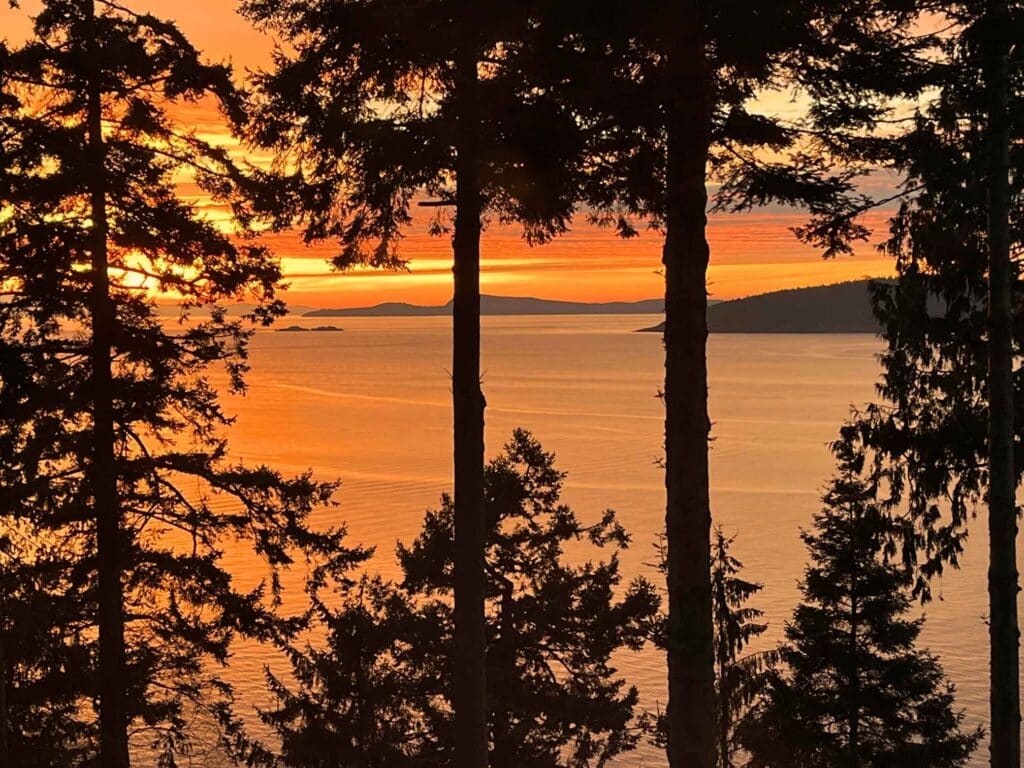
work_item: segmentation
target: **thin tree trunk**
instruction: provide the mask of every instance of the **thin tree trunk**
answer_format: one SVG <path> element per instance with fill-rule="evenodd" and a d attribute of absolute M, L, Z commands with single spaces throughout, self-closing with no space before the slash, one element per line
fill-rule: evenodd
<path fill-rule="evenodd" d="M 859 618 L 858 587 L 856 574 L 852 572 L 850 580 L 850 624 L 849 635 L 848 706 L 847 725 L 849 741 L 847 751 L 848 768 L 857 768 L 860 748 L 859 707 L 860 686 L 857 662 L 857 652 L 859 628 Z M 851 550 L 856 553 L 860 544 L 858 538 L 858 519 L 856 511 L 851 507 L 849 516 L 852 534 Z M 857 564 L 854 560 L 852 565 L 855 569 Z"/>
<path fill-rule="evenodd" d="M 717 671 L 718 685 L 718 754 L 716 764 L 719 768 L 733 768 L 729 746 L 732 714 L 730 704 L 732 694 L 731 683 L 729 679 L 727 662 L 722 661 L 718 665 Z"/>
<path fill-rule="evenodd" d="M 455 723 L 455 764 L 460 768 L 486 768 L 488 759 L 487 713 L 485 670 L 486 662 L 483 491 L 484 461 L 484 399 L 480 382 L 480 248 L 481 214 L 477 54 L 473 46 L 469 46 L 457 65 L 456 90 L 458 113 L 456 132 L 456 216 L 454 238 L 453 378 L 455 503 L 454 614 L 453 700 Z"/>
<path fill-rule="evenodd" d="M 1009 176 L 1009 48 L 1006 42 L 992 39 L 987 42 L 986 71 L 989 111 L 988 140 L 989 337 L 988 350 L 989 374 L 989 547 L 990 648 L 991 765 L 995 768 L 1019 768 L 1020 762 L 1019 639 L 1017 596 L 1019 591 L 1016 561 L 1017 514 L 1015 499 L 1013 378 L 1012 267 L 1010 257 L 1009 211 L 1010 203 Z M 1009 27 L 1006 3 L 996 1 L 989 4 L 988 35 L 1000 35 Z"/>
<path fill-rule="evenodd" d="M 727 577 L 724 572 L 714 568 L 712 583 L 712 606 L 713 634 L 715 661 L 717 747 L 715 763 L 716 768 L 733 768 L 729 747 L 731 724 L 732 679 L 729 673 L 730 657 L 730 639 L 728 629 L 728 618 L 729 606 L 725 581 Z M 726 556 L 719 550 L 715 550 L 713 555 L 715 559 Z"/>
<path fill-rule="evenodd" d="M 102 131 L 102 91 L 96 66 L 98 51 L 94 0 L 84 0 L 89 28 L 87 63 L 89 68 L 87 117 L 88 143 L 92 169 L 89 182 L 92 228 L 91 259 L 91 344 L 93 425 L 91 470 L 90 474 L 97 533 L 98 587 L 100 762 L 105 768 L 126 768 L 130 765 L 127 731 L 125 653 L 121 552 L 121 517 L 116 480 L 111 356 L 115 321 L 109 286 L 107 241 L 108 233 L 105 180 L 106 152 Z"/>
<path fill-rule="evenodd" d="M 9 737 L 9 716 L 7 698 L 8 679 L 6 657 L 6 639 L 7 629 L 4 625 L 0 630 L 0 768 L 13 768 L 10 760 Z"/>
<path fill-rule="evenodd" d="M 670 768 L 710 768 L 714 761 L 714 662 L 710 570 L 710 515 L 708 458 L 709 419 L 707 407 L 706 322 L 706 272 L 710 254 L 706 239 L 706 170 L 709 153 L 713 79 L 705 54 L 705 41 L 697 1 L 678 4 L 678 18 L 666 20 L 676 37 L 668 53 L 672 92 L 668 132 L 668 176 L 666 210 L 666 235 L 663 260 L 666 274 L 665 379 L 666 432 L 665 437 L 667 505 L 666 509 L 668 609 L 668 757 Z"/>

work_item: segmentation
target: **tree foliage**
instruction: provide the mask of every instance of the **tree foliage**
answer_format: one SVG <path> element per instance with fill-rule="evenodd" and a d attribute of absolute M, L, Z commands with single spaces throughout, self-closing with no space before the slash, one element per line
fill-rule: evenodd
<path fill-rule="evenodd" d="M 786 642 L 780 650 L 782 670 L 771 677 L 765 693 L 740 728 L 740 742 L 750 754 L 750 768 L 788 765 L 867 767 L 907 765 L 934 766 L 965 766 L 982 734 L 963 731 L 963 715 L 953 708 L 954 692 L 935 656 L 916 647 L 923 620 L 906 618 L 912 606 L 906 569 L 888 559 L 892 521 L 877 499 L 878 477 L 864 471 L 865 455 L 857 442 L 841 441 L 835 447 L 840 470 L 825 491 L 823 508 L 815 517 L 814 528 L 802 535 L 812 560 L 800 585 L 803 599 L 786 628 Z"/>
<path fill-rule="evenodd" d="M 546 77 L 537 20 L 541 2 L 468 4 L 455 0 L 403 4 L 326 0 L 310 3 L 251 0 L 243 5 L 244 13 L 255 22 L 283 35 L 290 47 L 277 53 L 272 71 L 258 75 L 259 108 L 251 133 L 253 141 L 273 148 L 283 170 L 291 172 L 296 183 L 283 213 L 303 224 L 307 240 L 336 240 L 341 248 L 334 264 L 342 268 L 364 263 L 391 267 L 401 262 L 399 240 L 412 222 L 411 205 L 422 195 L 454 205 L 460 103 L 456 87 L 458 62 L 465 52 L 479 69 L 476 141 L 481 178 L 482 212 L 504 222 L 520 223 L 529 242 L 544 242 L 567 228 L 576 198 L 578 131 L 570 113 L 546 89 L 534 87 Z M 450 229 L 444 208 L 438 209 L 432 229 L 437 235 Z"/>
<path fill-rule="evenodd" d="M 639 692 L 619 677 L 612 660 L 615 653 L 642 648 L 659 603 L 653 587 L 641 578 L 623 585 L 617 553 L 628 544 L 628 537 L 611 512 L 587 526 L 560 499 L 564 475 L 555 468 L 554 459 L 526 431 L 518 430 L 502 455 L 488 465 L 486 479 L 488 606 L 488 717 L 492 766 L 596 766 L 635 747 L 641 732 L 634 722 Z M 453 504 L 446 495 L 440 508 L 427 513 L 420 537 L 397 551 L 405 578 L 400 586 L 369 578 L 319 608 L 328 635 L 323 650 L 308 648 L 292 657 L 297 686 L 271 677 L 280 705 L 263 716 L 285 739 L 280 763 L 289 768 L 315 768 L 330 765 L 452 765 L 451 681 L 457 658 L 452 658 Z M 611 556 L 602 560 L 583 559 L 581 552 L 611 549 Z"/>
<path fill-rule="evenodd" d="M 39 579 L 76 601 L 52 652 L 81 654 L 80 678 L 52 701 L 56 713 L 62 697 L 76 697 L 75 707 L 91 708 L 99 684 L 92 663 L 97 601 L 97 519 L 116 512 L 124 627 L 126 723 L 139 750 L 153 749 L 167 762 L 198 747 L 189 741 L 189 719 L 200 710 L 232 730 L 231 689 L 218 675 L 236 637 L 267 641 L 295 631 L 297 623 L 279 618 L 280 572 L 297 559 L 308 559 L 315 580 L 364 557 L 342 543 L 343 530 L 310 528 L 309 514 L 330 502 L 334 485 L 231 461 L 225 436 L 232 419 L 220 406 L 217 389 L 243 392 L 247 345 L 254 326 L 281 315 L 279 263 L 250 236 L 255 219 L 248 199 L 260 188 L 227 153 L 174 120 L 170 105 L 219 104 L 227 121 L 240 117 L 242 104 L 226 66 L 207 64 L 172 23 L 101 0 L 97 12 L 75 0 L 48 0 L 35 18 L 32 37 L 4 54 L 0 85 L 4 109 L 0 199 L 0 277 L 6 296 L 0 307 L 0 442 L 5 524 L 26 529 L 49 555 L 36 563 Z M 96 391 L 93 358 L 96 232 L 104 230 L 111 324 L 111 391 Z M 94 417 L 101 399 L 109 401 L 114 419 L 116 510 L 95 509 Z M 264 579 L 244 586 L 226 569 L 224 553 L 241 546 L 266 567 Z M 186 177 L 232 216 L 230 229 L 181 195 L 178 184 Z M 229 318 L 220 303 L 246 299 L 257 305 L 248 318 Z M 100 96 L 102 137 L 88 124 L 89 96 Z M 181 308 L 177 323 L 161 319 L 156 296 Z M 16 634 L 47 631 L 49 617 L 41 613 L 38 627 L 19 626 Z M 101 189 L 105 220 L 95 221 L 96 189 Z M 102 164 L 96 167 L 96 144 L 103 146 Z M 15 570 L 30 580 L 31 567 Z M 19 581 L 15 596 L 29 588 Z"/>

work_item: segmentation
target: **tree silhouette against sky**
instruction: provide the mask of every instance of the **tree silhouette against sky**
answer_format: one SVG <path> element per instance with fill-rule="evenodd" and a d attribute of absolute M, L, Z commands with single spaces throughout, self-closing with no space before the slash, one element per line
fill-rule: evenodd
<path fill-rule="evenodd" d="M 283 216 L 303 226 L 307 241 L 335 240 L 340 248 L 334 264 L 342 269 L 360 265 L 395 267 L 401 262 L 400 239 L 411 222 L 411 207 L 423 193 L 440 207 L 432 229 L 439 234 L 449 232 L 446 207 L 453 206 L 454 297 L 452 379 L 454 419 L 454 495 L 456 506 L 456 627 L 452 652 L 456 658 L 454 697 L 459 765 L 482 768 L 487 762 L 483 546 L 484 398 L 481 387 L 480 346 L 480 243 L 485 217 L 522 224 L 528 242 L 543 242 L 566 230 L 577 194 L 576 124 L 560 104 L 532 85 L 547 77 L 539 47 L 538 18 L 543 2 L 444 0 L 399 4 L 384 1 L 322 0 L 311 2 L 251 0 L 243 5 L 246 16 L 283 36 L 289 49 L 277 53 L 274 70 L 257 77 L 261 106 L 251 139 L 276 151 L 281 171 L 293 174 L 295 193 Z"/>
<path fill-rule="evenodd" d="M 170 118 L 170 104 L 218 99 L 227 119 L 240 119 L 242 104 L 226 67 L 205 64 L 174 24 L 101 0 L 48 0 L 34 20 L 33 36 L 5 56 L 0 92 L 21 106 L 6 113 L 0 201 L 0 278 L 8 299 L 0 305 L 0 346 L 7 364 L 0 373 L 7 520 L 31 525 L 42 546 L 58 541 L 63 582 L 79 589 L 77 642 L 90 649 L 90 634 L 98 635 L 97 663 L 85 692 L 95 696 L 99 719 L 98 760 L 106 768 L 128 768 L 130 733 L 166 759 L 190 753 L 189 714 L 199 710 L 231 730 L 230 689 L 217 675 L 235 636 L 263 639 L 295 632 L 299 625 L 276 616 L 281 571 L 297 557 L 309 559 L 312 578 L 328 567 L 343 569 L 364 555 L 343 545 L 341 531 L 308 529 L 308 514 L 330 500 L 334 486 L 231 462 L 223 434 L 231 420 L 222 410 L 208 370 L 222 366 L 228 390 L 243 391 L 250 322 L 268 322 L 284 310 L 276 297 L 280 266 L 245 230 L 255 222 L 245 199 L 261 187 L 241 173 L 224 150 L 211 146 Z M 226 545 L 245 545 L 266 567 L 267 582 L 242 592 L 220 561 Z M 236 232 L 226 231 L 179 194 L 178 182 L 188 176 L 235 220 Z M 164 324 L 153 301 L 157 295 L 178 301 L 181 323 Z M 249 320 L 227 317 L 219 302 L 255 301 Z"/>

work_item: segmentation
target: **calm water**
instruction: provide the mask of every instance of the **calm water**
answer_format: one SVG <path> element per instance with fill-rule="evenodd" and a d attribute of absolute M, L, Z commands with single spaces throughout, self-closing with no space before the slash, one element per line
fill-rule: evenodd
<path fill-rule="evenodd" d="M 449 319 L 343 318 L 344 333 L 259 333 L 253 344 L 250 394 L 230 403 L 239 418 L 231 440 L 236 456 L 296 472 L 312 466 L 320 477 L 343 479 L 339 508 L 324 514 L 325 521 L 346 523 L 353 541 L 379 548 L 373 568 L 394 576 L 393 543 L 414 538 L 424 512 L 450 484 Z M 739 534 L 734 551 L 747 565 L 747 576 L 766 584 L 757 602 L 772 623 L 766 642 L 776 642 L 797 598 L 796 584 L 806 558 L 798 530 L 809 524 L 832 468 L 827 446 L 851 406 L 872 398 L 879 341 L 867 335 L 716 335 L 710 339 L 710 385 L 714 440 L 711 455 L 713 513 L 728 532 Z M 488 453 L 493 456 L 517 425 L 531 429 L 569 474 L 565 498 L 585 518 L 614 507 L 635 541 L 623 564 L 627 575 L 649 572 L 653 542 L 663 523 L 663 478 L 655 465 L 662 441 L 662 406 L 656 396 L 662 377 L 663 349 L 659 335 L 632 333 L 659 320 L 654 316 L 485 318 L 484 357 Z M 980 520 L 960 571 L 949 573 L 936 591 L 942 598 L 928 606 L 924 642 L 941 657 L 972 723 L 987 718 L 984 535 Z M 650 653 L 624 657 L 620 671 L 641 689 L 646 705 L 664 702 L 663 663 L 658 654 Z M 246 702 L 262 700 L 262 651 L 241 649 L 230 672 Z M 622 765 L 662 765 L 658 753 L 646 749 L 621 760 Z M 239 556 L 231 565 L 244 578 L 248 563 Z M 987 756 L 983 747 L 975 760 L 980 766 Z"/>

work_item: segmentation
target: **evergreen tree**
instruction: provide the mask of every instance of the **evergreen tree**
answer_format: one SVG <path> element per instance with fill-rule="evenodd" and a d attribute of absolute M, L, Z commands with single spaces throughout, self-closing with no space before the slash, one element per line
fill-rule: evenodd
<path fill-rule="evenodd" d="M 912 605 L 907 571 L 887 557 L 892 520 L 877 500 L 877 478 L 864 474 L 864 451 L 856 442 L 842 441 L 835 446 L 840 470 L 828 487 L 812 531 L 802 534 L 812 559 L 801 584 L 802 600 L 786 629 L 787 641 L 779 651 L 785 671 L 772 677 L 762 699 L 740 727 L 740 741 L 750 755 L 750 768 L 800 765 L 809 768 L 877 768 L 915 765 L 933 767 L 966 765 L 982 734 L 962 731 L 963 716 L 953 709 L 954 692 L 935 657 L 915 646 L 923 622 L 905 617 Z"/>
<path fill-rule="evenodd" d="M 364 576 L 358 583 L 333 591 L 328 600 L 314 596 L 315 625 L 326 630 L 326 637 L 317 645 L 289 650 L 293 683 L 267 672 L 268 684 L 278 703 L 260 714 L 280 740 L 280 748 L 255 745 L 250 752 L 250 761 L 260 765 L 281 765 L 291 768 L 400 768 L 404 766 L 439 765 L 442 753 L 424 716 L 431 698 L 443 695 L 435 670 L 418 668 L 410 659 L 421 637 L 436 632 L 429 615 L 416 613 L 408 594 L 381 579 Z"/>
<path fill-rule="evenodd" d="M 635 218 L 640 217 L 664 234 L 663 260 L 666 282 L 665 459 L 668 605 L 669 761 L 674 768 L 709 768 L 714 758 L 714 659 L 710 573 L 711 514 L 708 485 L 707 310 L 706 273 L 710 256 L 706 235 L 709 182 L 720 188 L 713 205 L 721 209 L 744 210 L 771 202 L 806 205 L 814 212 L 851 188 L 856 172 L 833 172 L 827 155 L 802 152 L 804 134 L 798 127 L 752 108 L 755 97 L 780 85 L 798 86 L 809 59 L 817 61 L 843 50 L 852 62 L 864 42 L 884 61 L 907 15 L 906 3 L 868 0 L 842 3 L 795 0 L 705 2 L 701 1 L 632 3 L 596 2 L 563 4 L 566 60 L 559 70 L 576 72 L 563 83 L 566 101 L 573 104 L 589 138 L 586 195 L 596 221 L 614 225 L 625 237 L 637 234 Z M 796 161 L 784 164 L 770 162 L 772 155 L 793 150 Z M 902 94 L 910 86 L 893 79 L 888 88 Z"/>
<path fill-rule="evenodd" d="M 959 561 L 969 522 L 979 502 L 988 506 L 992 744 L 993 764 L 1005 768 L 1019 767 L 1020 731 L 1016 488 L 1024 465 L 1013 453 L 1021 430 L 1013 415 L 1022 398 L 1014 362 L 1019 350 L 1019 269 L 1009 256 L 1020 240 L 1020 188 L 1013 178 L 1020 158 L 1010 148 L 1019 128 L 1021 78 L 1007 60 L 1021 24 L 1021 4 L 985 1 L 918 3 L 915 12 L 932 14 L 927 23 L 942 30 L 922 48 L 920 41 L 903 51 L 903 65 L 883 67 L 870 60 L 837 86 L 831 67 L 821 73 L 820 111 L 833 135 L 832 146 L 839 161 L 888 166 L 903 178 L 895 199 L 901 200 L 885 248 L 895 259 L 899 281 L 875 287 L 875 309 L 884 329 L 883 377 L 878 390 L 887 404 L 870 406 L 860 419 L 859 434 L 874 450 L 879 471 L 887 475 L 888 504 L 902 524 L 896 529 L 907 563 L 918 568 L 917 594 L 929 598 L 928 580 Z M 931 64 L 920 69 L 930 90 L 917 110 L 882 114 L 875 85 L 925 57 Z M 848 237 L 865 234 L 855 218 L 876 203 L 865 196 L 853 202 L 848 197 L 804 232 L 833 250 L 848 250 Z"/>
<path fill-rule="evenodd" d="M 617 555 L 629 539 L 610 511 L 588 526 L 560 501 L 563 474 L 555 469 L 554 458 L 521 429 L 486 472 L 488 677 L 490 764 L 520 768 L 601 765 L 636 746 L 641 731 L 633 721 L 639 692 L 618 677 L 611 656 L 625 649 L 638 650 L 650 632 L 659 602 L 652 586 L 640 578 L 623 588 Z M 458 765 L 450 707 L 454 669 L 462 661 L 449 653 L 453 625 L 452 595 L 454 585 L 453 500 L 446 495 L 439 510 L 428 511 L 420 537 L 397 552 L 405 575 L 401 588 L 370 579 L 345 594 L 332 609 L 320 608 L 329 635 L 325 650 L 306 649 L 292 658 L 297 687 L 271 678 L 281 704 L 264 717 L 284 739 L 281 761 L 288 768 L 387 765 Z M 608 560 L 580 562 L 579 548 L 613 550 Z M 565 550 L 574 549 L 570 566 Z"/>
<path fill-rule="evenodd" d="M 341 247 L 334 264 L 343 269 L 359 264 L 393 266 L 401 261 L 398 246 L 415 198 L 426 193 L 439 210 L 432 229 L 439 234 L 449 232 L 444 206 L 454 206 L 454 315 L 453 320 L 454 492 L 458 511 L 455 657 L 455 705 L 461 766 L 482 768 L 486 763 L 483 491 L 485 402 L 480 384 L 480 234 L 485 216 L 522 223 L 529 242 L 542 242 L 565 229 L 575 201 L 577 161 L 572 153 L 578 126 L 538 82 L 546 78 L 535 9 L 541 3 L 434 0 L 419 3 L 365 2 L 354 0 L 250 0 L 242 5 L 246 15 L 283 36 L 292 54 L 279 53 L 274 71 L 257 79 L 265 104 L 252 136 L 257 143 L 275 148 L 283 167 L 294 170 L 300 183 L 288 213 L 303 226 L 308 240 L 337 239 Z"/>
<path fill-rule="evenodd" d="M 716 526 L 712 543 L 712 584 L 716 687 L 717 768 L 732 768 L 737 750 L 736 727 L 766 683 L 778 655 L 772 651 L 742 654 L 747 647 L 767 630 L 767 624 L 762 622 L 763 611 L 748 605 L 749 600 L 763 589 L 762 584 L 745 580 L 740 576 L 743 566 L 730 552 L 734 538 L 726 537 L 722 529 Z"/>
<path fill-rule="evenodd" d="M 65 569 L 59 543 L 41 544 L 21 525 L 16 528 L 8 526 L 0 551 L 0 686 L 0 715 L 3 719 L 2 760 L 3 768 L 51 768 L 80 765 L 95 757 L 96 725 L 94 713 L 85 703 L 95 677 L 95 642 L 84 638 L 91 626 L 83 607 L 84 584 Z"/>
<path fill-rule="evenodd" d="M 57 707 L 74 695 L 85 708 L 94 697 L 99 716 L 98 765 L 125 768 L 130 764 L 129 732 L 138 734 L 133 749 L 158 751 L 165 763 L 194 749 L 187 730 L 190 713 L 204 711 L 234 735 L 229 688 L 217 674 L 235 636 L 268 640 L 295 632 L 298 623 L 278 618 L 279 572 L 298 556 L 309 558 L 315 580 L 364 557 L 343 546 L 340 530 L 314 531 L 306 525 L 311 511 L 329 501 L 334 485 L 314 482 L 309 475 L 289 479 L 266 467 L 245 468 L 230 461 L 223 432 L 231 420 L 221 409 L 208 369 L 222 364 L 230 389 L 243 391 L 249 321 L 269 322 L 284 310 L 275 293 L 280 276 L 278 263 L 246 234 L 254 219 L 245 199 L 261 187 L 242 173 L 225 150 L 210 145 L 174 121 L 172 106 L 211 98 L 231 120 L 244 117 L 227 67 L 206 64 L 173 24 L 104 0 L 48 0 L 33 20 L 34 36 L 4 55 L 0 89 L 5 107 L 0 192 L 0 279 L 6 294 L 0 309 L 0 409 L 5 525 L 22 526 L 51 551 L 45 578 L 78 599 L 66 624 L 81 631 L 51 638 L 56 645 L 41 653 L 95 655 L 86 683 L 52 691 Z M 267 581 L 241 590 L 220 562 L 226 548 L 246 545 L 267 567 Z M 228 232 L 177 193 L 176 184 L 185 175 L 235 216 L 237 229 Z M 229 319 L 218 303 L 247 299 L 258 306 L 247 319 Z M 161 322 L 156 297 L 179 303 L 179 324 Z M 51 619 L 43 615 L 18 630 L 42 638 Z"/>
<path fill-rule="evenodd" d="M 767 630 L 767 624 L 760 622 L 764 612 L 748 605 L 749 600 L 763 589 L 763 585 L 742 579 L 743 564 L 730 553 L 735 538 L 726 536 L 719 525 L 713 530 L 711 572 L 715 661 L 716 723 L 716 768 L 733 768 L 739 747 L 736 732 L 738 726 L 769 680 L 779 655 L 773 650 L 743 654 L 744 649 Z M 667 734 L 667 722 L 663 714 L 652 721 L 655 745 L 665 748 Z M 663 616 L 654 637 L 659 646 L 665 647 L 665 621 Z M 657 545 L 660 569 L 665 570 L 665 548 L 663 538 Z"/>
<path fill-rule="evenodd" d="M 803 88 L 807 72 L 845 66 L 857 73 L 865 51 L 883 67 L 905 49 L 903 25 L 916 9 L 901 0 L 855 0 L 845 3 L 785 0 L 763 3 L 691 1 L 624 5 L 610 2 L 563 3 L 561 19 L 566 31 L 557 70 L 568 73 L 559 89 L 576 110 L 589 138 L 585 195 L 598 222 L 614 225 L 623 236 L 634 237 L 639 218 L 663 232 L 666 281 L 666 464 L 669 609 L 669 764 L 705 768 L 714 762 L 714 658 L 710 574 L 711 513 L 708 480 L 707 283 L 710 254 L 706 234 L 708 208 L 741 211 L 770 203 L 807 206 L 816 216 L 853 191 L 857 171 L 834 165 L 828 152 L 808 151 L 804 127 L 755 110 L 757 96 L 779 87 Z M 878 85 L 888 95 L 916 94 L 922 85 L 913 67 Z M 709 182 L 718 187 L 714 202 L 708 197 Z M 771 161 L 778 155 L 793 155 L 784 164 Z"/>

